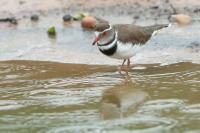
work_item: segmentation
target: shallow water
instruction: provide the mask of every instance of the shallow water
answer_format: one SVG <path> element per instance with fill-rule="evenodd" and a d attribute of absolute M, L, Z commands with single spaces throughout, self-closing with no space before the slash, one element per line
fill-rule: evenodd
<path fill-rule="evenodd" d="M 62 22 L 54 18 L 47 21 L 42 20 L 38 23 L 20 23 L 18 27 L 4 28 L 0 29 L 0 61 L 0 132 L 28 133 L 27 132 L 41 133 L 45 132 L 49 133 L 82 132 L 121 132 L 140 132 L 145 133 L 166 132 L 175 133 L 179 132 L 190 133 L 195 133 L 200 132 L 200 64 L 200 27 L 198 23 L 185 27 L 179 27 L 175 25 L 161 31 L 149 41 L 147 46 L 142 51 L 132 58 L 132 63 L 136 65 L 127 73 L 118 74 L 117 66 L 122 62 L 117 60 L 111 59 L 101 54 L 96 47 L 91 46 L 94 36 L 93 31 L 87 30 L 83 30 L 78 23 L 68 24 L 62 26 Z M 47 27 L 51 25 L 56 25 L 57 33 L 57 38 L 49 38 L 46 33 Z M 131 18 L 125 18 L 126 23 L 131 23 Z M 123 22 L 124 18 L 118 18 L 119 22 Z"/>
<path fill-rule="evenodd" d="M 71 132 L 147 132 L 200 132 L 200 106 L 199 102 L 200 92 L 200 65 L 189 63 L 179 63 L 171 65 L 161 66 L 157 64 L 149 65 L 143 65 L 133 69 L 128 73 L 119 74 L 115 66 L 110 66 L 80 65 L 44 62 L 22 61 L 9 61 L 0 63 L 0 132 L 17 132 L 21 133 L 32 132 L 36 132 L 40 133 L 45 132 L 49 133 L 54 132 L 58 133 Z M 143 67 L 144 69 L 138 69 Z"/>
<path fill-rule="evenodd" d="M 49 18 L 49 19 L 41 21 L 37 23 L 30 23 L 27 19 L 27 23 L 24 22 L 17 27 L 18 28 L 2 29 L 0 31 L 0 43 L 1 47 L 0 52 L 0 60 L 30 60 L 51 61 L 69 63 L 84 64 L 113 65 L 120 64 L 121 61 L 109 58 L 101 54 L 95 46 L 91 46 L 94 39 L 94 32 L 89 30 L 82 29 L 79 22 L 70 23 L 63 25 L 62 20 L 54 20 Z M 200 64 L 200 26 L 198 22 L 191 25 L 185 27 L 181 27 L 176 25 L 172 25 L 171 27 L 164 29 L 158 32 L 156 36 L 152 37 L 147 43 L 144 49 L 132 58 L 132 62 L 139 64 L 148 64 L 161 63 L 165 65 L 185 61 L 187 61 Z M 46 32 L 48 27 L 52 25 L 55 25 L 57 32 L 57 38 L 49 38 Z M 116 19 L 112 20 L 113 17 L 105 17 L 111 19 L 114 24 L 114 22 L 125 23 L 131 23 L 131 19 L 127 17 L 128 18 L 118 18 L 118 22 Z M 149 25 L 147 21 L 145 25 Z"/>

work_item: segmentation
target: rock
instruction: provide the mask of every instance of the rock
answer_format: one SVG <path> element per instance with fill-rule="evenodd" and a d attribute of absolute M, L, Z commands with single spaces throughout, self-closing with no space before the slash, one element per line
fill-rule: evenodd
<path fill-rule="evenodd" d="M 193 42 L 188 46 L 186 47 L 188 48 L 192 51 L 190 52 L 199 52 L 200 50 L 200 42 L 196 41 L 194 42 Z"/>
<path fill-rule="evenodd" d="M 54 26 L 51 27 L 47 29 L 49 30 L 47 31 L 48 35 L 52 35 L 55 36 L 56 34 L 56 30 Z"/>
<path fill-rule="evenodd" d="M 10 23 L 15 25 L 19 24 L 18 23 L 16 18 L 10 18 Z"/>
<path fill-rule="evenodd" d="M 33 15 L 32 15 L 30 19 L 32 20 L 30 21 L 38 21 L 39 20 L 39 16 L 35 14 Z"/>
<path fill-rule="evenodd" d="M 72 20 L 72 16 L 69 14 L 67 14 L 63 16 L 63 20 L 64 22 L 71 21 Z"/>
<path fill-rule="evenodd" d="M 24 1 L 19 1 L 20 6 L 21 5 L 27 3 Z"/>
<path fill-rule="evenodd" d="M 186 25 L 190 24 L 192 20 L 191 16 L 183 14 L 175 14 L 177 15 L 172 15 L 170 20 L 173 22 L 175 22 L 179 24 L 180 25 Z"/>
<path fill-rule="evenodd" d="M 139 19 L 140 17 L 141 16 L 138 15 L 134 16 L 134 19 Z"/>
<path fill-rule="evenodd" d="M 96 23 L 96 19 L 94 17 L 88 16 L 84 18 L 83 17 L 81 24 L 83 28 L 89 28 L 93 29 L 95 27 Z"/>
<path fill-rule="evenodd" d="M 200 13 L 200 8 L 198 8 L 194 10 L 194 13 Z"/>
<path fill-rule="evenodd" d="M 0 22 L 10 22 L 12 24 L 17 25 L 18 23 L 16 18 L 14 17 L 10 17 L 12 18 L 6 18 L 0 19 Z"/>
<path fill-rule="evenodd" d="M 77 15 L 73 16 L 73 20 L 78 21 L 79 21 L 88 16 L 90 15 L 87 13 L 78 13 L 80 14 L 75 14 Z"/>
<path fill-rule="evenodd" d="M 155 6 L 157 5 L 153 6 L 152 5 L 151 9 L 155 9 L 155 10 L 159 8 L 159 6 Z"/>
<path fill-rule="evenodd" d="M 165 0 L 165 3 L 169 3 L 169 0 Z"/>

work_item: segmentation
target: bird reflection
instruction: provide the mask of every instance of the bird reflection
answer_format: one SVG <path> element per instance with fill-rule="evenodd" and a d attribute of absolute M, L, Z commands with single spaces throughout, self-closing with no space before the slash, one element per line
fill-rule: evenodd
<path fill-rule="evenodd" d="M 127 117 L 137 111 L 138 107 L 142 105 L 149 97 L 148 93 L 138 89 L 135 89 L 135 84 L 132 82 L 125 80 L 126 81 L 113 87 L 109 89 L 104 92 L 101 100 L 100 109 L 100 116 L 102 120 L 113 119 Z"/>

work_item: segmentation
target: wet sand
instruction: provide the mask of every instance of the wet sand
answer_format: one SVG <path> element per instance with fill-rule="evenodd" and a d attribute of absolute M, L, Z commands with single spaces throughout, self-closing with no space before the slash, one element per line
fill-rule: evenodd
<path fill-rule="evenodd" d="M 168 0 L 123 0 L 125 1 L 117 0 L 104 0 L 106 1 L 98 0 L 56 0 L 46 0 L 42 1 L 38 0 L 0 0 L 0 4 L 4 6 L 0 9 L 0 13 L 2 17 L 14 16 L 17 18 L 21 18 L 30 16 L 32 14 L 37 14 L 47 16 L 54 14 L 70 13 L 74 14 L 78 12 L 88 12 L 93 15 L 97 16 L 108 15 L 128 15 L 134 18 L 148 18 L 146 19 L 155 18 L 163 18 L 167 19 L 171 14 L 178 13 L 185 13 L 194 16 L 199 16 L 199 10 L 200 2 L 197 0 L 189 0 L 191 1 L 183 0 L 176 1 Z"/>
<path fill-rule="evenodd" d="M 123 62 L 121 60 L 113 59 L 106 56 L 101 53 L 96 46 L 92 46 L 92 42 L 94 39 L 94 32 L 90 30 L 85 30 L 81 28 L 79 22 L 73 23 L 70 26 L 66 27 L 62 25 L 62 21 L 58 19 L 54 20 L 54 16 L 47 20 L 40 20 L 35 27 L 31 25 L 30 20 L 26 20 L 26 24 L 19 24 L 16 29 L 2 29 L 0 32 L 1 39 L 0 40 L 1 47 L 0 52 L 0 60 L 34 60 L 60 62 L 64 63 L 79 64 L 107 65 L 119 65 Z M 159 63 L 163 65 L 176 63 L 179 62 L 189 61 L 195 63 L 200 63 L 200 59 L 199 55 L 200 49 L 200 42 L 199 38 L 200 32 L 200 27 L 198 23 L 185 27 L 181 27 L 174 25 L 168 28 L 162 30 L 158 32 L 156 36 L 153 37 L 148 41 L 143 50 L 136 54 L 131 60 L 131 65 L 144 64 L 152 64 Z M 57 30 L 57 37 L 54 39 L 48 37 L 46 31 L 49 25 L 50 27 L 49 21 L 56 26 Z M 126 21 L 123 23 L 131 23 L 131 19 L 127 19 L 122 17 L 115 18 L 113 22 L 113 17 L 105 17 L 113 23 Z M 143 25 L 147 25 L 150 23 L 148 21 L 144 21 Z"/>
<path fill-rule="evenodd" d="M 124 1 L 118 0 L 103 0 L 105 1 L 99 0 L 94 0 L 96 1 L 90 0 L 75 0 L 77 1 L 71 0 L 46 0 L 42 1 L 38 0 L 8 0 L 10 1 L 5 0 L 1 0 L 1 5 L 5 5 L 0 9 L 0 11 L 6 11 L 12 13 L 16 13 L 24 11 L 32 11 L 43 10 L 45 11 L 54 9 L 59 8 L 61 9 L 66 8 L 72 8 L 76 7 L 89 8 L 101 7 L 127 4 L 133 5 L 131 4 L 137 4 L 143 6 L 159 6 L 159 4 L 168 3 L 170 3 L 176 7 L 177 5 L 177 7 L 192 6 L 199 6 L 200 4 L 198 0 L 189 0 L 191 1 L 185 0 L 180 0 L 176 1 L 168 0 L 164 1 L 158 0 L 122 0 Z"/>

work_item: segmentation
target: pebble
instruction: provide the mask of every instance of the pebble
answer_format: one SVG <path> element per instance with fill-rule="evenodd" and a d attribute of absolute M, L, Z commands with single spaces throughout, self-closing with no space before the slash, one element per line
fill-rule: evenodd
<path fill-rule="evenodd" d="M 160 7 L 158 6 L 152 6 L 151 9 L 158 9 Z"/>
<path fill-rule="evenodd" d="M 83 28 L 91 28 L 91 29 L 95 27 L 96 23 L 96 19 L 94 17 L 88 16 L 84 18 L 83 17 L 81 24 Z"/>
<path fill-rule="evenodd" d="M 55 36 L 56 34 L 56 30 L 54 26 L 51 27 L 47 29 L 49 30 L 47 31 L 48 35 L 52 35 Z"/>
<path fill-rule="evenodd" d="M 198 8 L 194 10 L 194 13 L 200 13 L 200 8 Z"/>
<path fill-rule="evenodd" d="M 0 22 L 10 22 L 12 24 L 17 25 L 18 23 L 17 19 L 14 17 L 9 17 L 11 18 L 6 18 L 0 19 Z"/>
<path fill-rule="evenodd" d="M 21 5 L 27 3 L 24 1 L 19 1 L 20 6 Z"/>
<path fill-rule="evenodd" d="M 71 21 L 72 20 L 72 16 L 69 14 L 67 14 L 63 16 L 63 20 L 64 22 Z"/>
<path fill-rule="evenodd" d="M 180 25 L 186 25 L 190 24 L 192 20 L 191 16 L 184 14 L 176 14 L 171 16 L 171 21 L 174 22 L 178 23 Z"/>
<path fill-rule="evenodd" d="M 38 21 L 39 20 L 39 16 L 35 14 L 33 15 L 32 15 L 30 19 L 32 20 L 30 21 Z"/>

